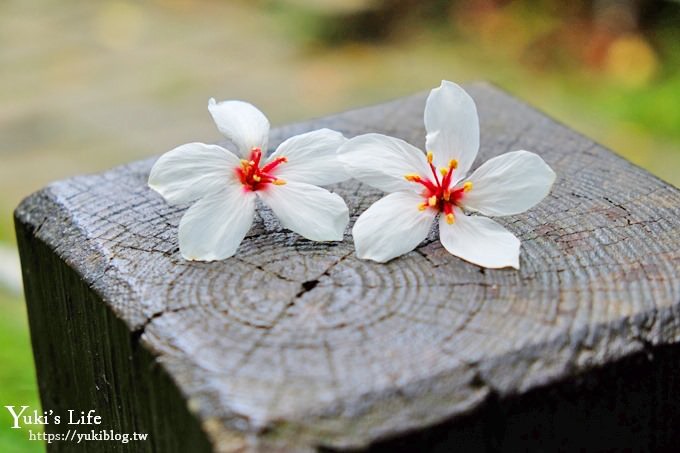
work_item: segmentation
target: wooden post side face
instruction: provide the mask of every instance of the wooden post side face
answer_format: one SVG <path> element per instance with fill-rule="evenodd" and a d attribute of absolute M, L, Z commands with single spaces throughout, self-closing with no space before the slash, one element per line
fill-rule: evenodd
<path fill-rule="evenodd" d="M 17 236 L 21 254 L 32 339 L 43 412 L 60 416 L 60 424 L 51 423 L 44 426 L 46 434 L 68 436 L 68 440 L 53 441 L 46 444 L 50 452 L 161 452 L 212 451 L 210 444 L 197 419 L 188 410 L 186 401 L 172 380 L 149 352 L 139 344 L 139 333 L 130 331 L 127 325 L 115 316 L 94 290 L 46 244 L 35 237 L 35 231 L 27 225 L 17 222 Z M 145 440 L 132 441 L 134 433 L 147 435 Z M 91 418 L 81 417 L 83 413 L 101 417 L 98 424 Z"/>

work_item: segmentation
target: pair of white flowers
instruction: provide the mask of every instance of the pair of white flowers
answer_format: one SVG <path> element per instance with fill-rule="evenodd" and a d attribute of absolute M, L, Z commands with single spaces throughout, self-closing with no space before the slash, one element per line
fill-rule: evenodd
<path fill-rule="evenodd" d="M 232 256 L 251 227 L 258 197 L 274 212 L 282 226 L 314 241 L 340 241 L 349 222 L 349 209 L 340 196 L 318 186 L 333 184 L 352 177 L 389 194 L 376 202 L 360 215 L 352 230 L 357 257 L 383 263 L 412 250 L 427 237 L 435 220 L 439 217 L 439 239 L 448 252 L 477 265 L 490 268 L 519 267 L 520 241 L 501 225 L 486 217 L 469 213 L 497 216 L 514 215 L 531 208 L 548 194 L 556 175 L 538 155 L 525 151 L 511 152 L 489 160 L 467 177 L 479 149 L 479 123 L 475 103 L 462 87 L 444 80 L 441 86 L 431 91 L 425 107 L 426 153 L 400 139 L 378 134 L 366 134 L 348 140 L 336 131 L 322 129 L 288 138 L 267 158 L 266 153 L 270 125 L 264 114 L 250 104 L 241 101 L 209 102 L 209 110 L 218 128 L 233 145 L 231 151 L 220 146 L 197 143 L 186 144 L 164 154 L 154 165 L 149 176 L 149 186 L 171 203 L 194 203 L 182 217 L 179 227 L 180 253 L 187 260 L 220 260 Z"/>

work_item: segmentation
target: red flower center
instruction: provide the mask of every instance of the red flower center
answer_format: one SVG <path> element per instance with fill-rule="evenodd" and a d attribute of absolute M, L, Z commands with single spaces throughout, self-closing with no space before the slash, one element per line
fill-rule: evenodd
<path fill-rule="evenodd" d="M 276 178 L 272 172 L 281 164 L 287 162 L 287 157 L 278 157 L 261 167 L 262 151 L 259 147 L 254 147 L 251 151 L 249 159 L 241 159 L 241 166 L 235 169 L 237 175 L 246 190 L 255 191 L 264 189 L 268 184 L 281 185 L 287 184 L 284 180 Z"/>
<path fill-rule="evenodd" d="M 453 208 L 459 206 L 464 194 L 472 189 L 472 183 L 468 181 L 464 183 L 462 187 L 452 187 L 453 178 L 453 174 L 458 164 L 455 159 L 450 160 L 448 166 L 440 168 L 439 173 L 433 163 L 433 152 L 427 152 L 427 158 L 431 171 L 432 175 L 431 179 L 421 177 L 420 175 L 414 174 L 404 175 L 408 181 L 420 184 L 424 187 L 422 195 L 426 200 L 418 205 L 419 209 L 424 210 L 428 208 L 436 209 L 441 212 L 446 216 L 447 223 L 453 224 L 455 220 Z"/>

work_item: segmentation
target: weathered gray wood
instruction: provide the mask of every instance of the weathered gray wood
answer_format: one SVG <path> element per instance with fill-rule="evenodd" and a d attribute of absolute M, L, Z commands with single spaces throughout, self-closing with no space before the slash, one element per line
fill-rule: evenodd
<path fill-rule="evenodd" d="M 186 451 L 186 446 L 203 439 L 197 449 L 223 451 L 336 449 L 471 446 L 504 449 L 517 447 L 582 446 L 588 430 L 602 425 L 598 446 L 617 445 L 628 440 L 645 448 L 665 448 L 679 441 L 677 403 L 660 414 L 661 402 L 676 399 L 680 306 L 680 191 L 492 87 L 480 83 L 468 87 L 478 106 L 482 130 L 480 161 L 520 147 L 539 153 L 556 171 L 559 177 L 550 197 L 528 213 L 499 220 L 522 239 L 521 270 L 484 270 L 448 255 L 433 235 L 415 251 L 384 265 L 356 260 L 349 233 L 344 243 L 316 244 L 281 229 L 273 216 L 263 210 L 234 258 L 218 263 L 188 263 L 179 258 L 175 228 L 186 207 L 169 206 L 145 186 L 153 158 L 96 175 L 78 177 L 53 184 L 26 199 L 15 212 L 41 395 L 46 408 L 97 408 L 110 429 L 148 431 L 152 439 L 129 450 Z M 274 130 L 272 147 L 291 134 L 321 127 L 333 127 L 351 136 L 372 130 L 397 136 L 417 145 L 423 144 L 423 95 Z M 353 181 L 334 188 L 347 200 L 354 218 L 382 194 Z M 625 437 L 629 424 L 616 422 L 622 413 L 641 427 L 636 437 Z M 86 448 L 113 451 L 121 446 L 103 442 Z M 72 444 L 51 444 L 53 451 L 67 451 Z M 620 402 L 609 414 L 610 400 Z"/>

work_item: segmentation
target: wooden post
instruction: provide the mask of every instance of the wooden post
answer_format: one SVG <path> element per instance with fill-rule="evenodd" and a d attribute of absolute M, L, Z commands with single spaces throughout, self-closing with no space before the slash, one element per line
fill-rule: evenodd
<path fill-rule="evenodd" d="M 623 448 L 655 450 L 677 448 L 680 433 L 680 191 L 485 83 L 467 86 L 477 103 L 483 132 L 479 162 L 511 150 L 526 149 L 540 154 L 559 175 L 551 195 L 529 213 L 498 219 L 522 240 L 521 270 L 484 270 L 447 254 L 434 235 L 414 251 L 385 265 L 356 260 L 349 230 L 343 243 L 313 243 L 282 229 L 270 212 L 263 210 L 234 258 L 214 263 L 184 262 L 177 251 L 176 226 L 186 207 L 169 206 L 145 185 L 153 159 L 137 162 L 100 174 L 59 181 L 28 197 L 15 211 L 35 358 L 44 410 L 97 410 L 105 430 L 148 433 L 149 439 L 123 444 L 112 442 L 53 442 L 49 451 L 330 451 L 371 448 L 380 452 L 404 448 L 418 451 Z M 367 132 L 389 133 L 421 147 L 425 138 L 422 120 L 425 94 L 272 131 L 272 146 L 291 134 L 328 126 L 352 136 Z M 347 200 L 354 218 L 382 194 L 351 180 L 333 188 Z M 66 431 L 65 426 L 47 426 L 48 432 Z"/>

